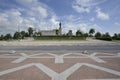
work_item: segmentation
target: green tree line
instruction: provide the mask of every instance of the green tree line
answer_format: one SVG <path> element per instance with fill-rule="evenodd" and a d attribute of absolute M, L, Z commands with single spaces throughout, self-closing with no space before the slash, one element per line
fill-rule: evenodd
<path fill-rule="evenodd" d="M 88 33 L 85 33 L 80 30 L 77 30 L 75 35 L 73 35 L 72 30 L 69 30 L 68 33 L 62 35 L 62 36 L 66 36 L 70 37 L 74 36 L 79 37 L 85 37 L 83 38 L 89 37 L 93 37 L 97 39 L 104 40 L 109 40 L 107 41 L 116 40 L 120 40 L 120 33 L 117 34 L 116 32 L 112 37 L 107 31 L 105 34 L 103 34 L 99 32 L 95 32 L 95 29 L 91 28 L 93 29 L 90 29 Z M 13 35 L 13 36 L 9 33 L 5 35 L 0 35 L 0 40 L 13 40 L 24 39 L 26 37 L 37 37 L 41 36 L 41 33 L 39 32 L 33 31 L 35 30 L 31 27 L 29 27 L 27 31 L 23 31 L 19 32 L 17 30 Z M 57 34 L 57 31 L 56 32 Z"/>
<path fill-rule="evenodd" d="M 16 31 L 13 36 L 9 33 L 5 35 L 1 35 L 0 38 L 0 40 L 10 40 L 15 39 L 13 40 L 24 39 L 26 37 L 32 37 L 33 35 L 33 30 L 34 32 L 33 28 L 29 27 L 27 32 L 23 31 L 20 32 Z"/>

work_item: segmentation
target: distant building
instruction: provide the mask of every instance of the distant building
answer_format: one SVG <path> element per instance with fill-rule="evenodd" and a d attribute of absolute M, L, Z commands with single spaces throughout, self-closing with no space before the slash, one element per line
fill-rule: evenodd
<path fill-rule="evenodd" d="M 72 36 L 73 35 L 72 30 L 69 30 L 67 34 L 67 36 Z"/>
<path fill-rule="evenodd" d="M 54 30 L 41 30 L 40 32 L 42 37 L 43 36 L 56 36 L 57 35 L 56 32 L 58 31 Z"/>
<path fill-rule="evenodd" d="M 41 36 L 61 36 L 62 34 L 61 22 L 60 24 L 59 22 L 59 29 L 47 30 L 42 30 L 38 31 L 41 33 Z"/>

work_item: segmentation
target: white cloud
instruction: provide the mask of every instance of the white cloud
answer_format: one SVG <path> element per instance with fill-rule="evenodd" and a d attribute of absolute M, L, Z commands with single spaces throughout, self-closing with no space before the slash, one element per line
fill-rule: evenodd
<path fill-rule="evenodd" d="M 27 28 L 31 26 L 32 27 L 38 29 L 48 30 L 49 29 L 55 29 L 59 28 L 59 17 L 57 16 L 56 15 L 48 6 L 42 3 L 37 0 L 18 0 L 20 5 L 24 5 L 24 7 L 20 7 L 15 9 L 13 8 L 9 10 L 5 10 L 1 12 L 0 13 L 0 34 L 3 33 L 3 34 L 6 33 L 13 33 L 18 30 L 18 25 L 20 28 L 20 30 L 27 30 Z M 81 22 L 83 21 L 82 18 L 74 15 L 65 15 L 65 16 L 61 18 L 65 21 L 63 22 L 62 23 L 63 32 L 67 33 L 69 31 L 67 30 L 72 30 L 75 35 L 76 30 L 80 30 L 84 32 L 87 32 L 89 28 L 89 26 L 97 27 L 98 30 L 98 26 L 96 25 L 90 25 L 86 23 Z M 83 6 L 85 7 L 85 3 Z M 85 11 L 86 13 L 87 11 L 87 10 Z M 82 11 L 84 12 L 84 10 Z M 94 20 L 93 18 L 92 20 Z"/>
<path fill-rule="evenodd" d="M 90 12 L 90 8 L 87 7 L 87 8 L 79 6 L 80 5 L 74 5 L 72 6 L 73 8 L 74 9 L 79 13 L 87 12 L 88 14 Z"/>
<path fill-rule="evenodd" d="M 82 18 L 77 16 L 71 15 L 66 15 L 62 18 L 68 22 L 75 23 L 79 23 L 82 19 Z"/>
<path fill-rule="evenodd" d="M 57 24 L 58 25 L 57 17 L 53 11 L 46 5 L 42 3 L 37 0 L 16 0 L 16 2 L 20 4 L 21 6 L 22 4 L 22 7 L 16 8 L 12 8 L 8 10 L 4 10 L 1 12 L 0 13 L 0 34 L 12 33 L 12 34 L 16 31 L 18 31 L 18 25 L 20 28 L 20 30 L 27 30 L 28 27 L 31 27 L 39 29 L 53 29 L 58 28 Z"/>
<path fill-rule="evenodd" d="M 75 0 L 72 5 L 72 8 L 79 13 L 81 13 L 85 12 L 89 13 L 92 7 L 97 5 L 106 1 L 106 0 L 101 1 L 91 0 Z"/>
<path fill-rule="evenodd" d="M 88 32 L 91 28 L 95 29 L 95 32 L 103 32 L 103 30 L 101 26 L 97 24 L 93 24 L 95 23 L 91 24 L 86 24 L 89 26 L 87 28 Z"/>
<path fill-rule="evenodd" d="M 36 16 L 36 14 L 39 14 L 41 17 L 46 18 L 48 15 L 47 9 L 41 6 L 36 6 L 38 7 L 34 7 L 33 6 L 32 11 L 29 12 L 33 15 L 31 16 Z M 34 13 L 35 13 L 35 14 L 34 15 Z"/>
<path fill-rule="evenodd" d="M 16 2 L 21 4 L 24 5 L 28 6 L 29 5 L 33 4 L 37 2 L 37 0 L 15 0 Z"/>
<path fill-rule="evenodd" d="M 84 32 L 87 32 L 87 29 L 88 25 L 83 23 L 79 24 L 71 23 L 72 22 L 67 22 L 63 24 L 63 32 L 67 33 L 70 29 L 71 30 L 73 31 L 73 34 L 75 34 L 77 30 L 80 30 Z"/>
<path fill-rule="evenodd" d="M 93 28 L 97 31 L 101 31 L 102 29 L 99 25 L 95 24 L 93 24 L 92 27 Z"/>
<path fill-rule="evenodd" d="M 40 2 L 38 0 L 16 0 L 17 3 L 21 5 L 25 8 L 24 11 L 25 13 L 27 13 L 27 15 L 29 15 L 29 16 L 34 16 L 34 17 L 39 15 L 39 17 L 46 18 L 48 15 L 49 14 L 49 10 L 50 10 L 48 6 Z M 48 10 L 49 9 L 49 10 Z"/>
<path fill-rule="evenodd" d="M 97 8 L 96 11 L 98 20 L 99 19 L 104 20 L 108 20 L 109 18 L 109 14 L 102 12 L 100 8 Z"/>
<path fill-rule="evenodd" d="M 94 28 L 96 32 L 100 31 L 101 33 L 103 31 L 101 26 L 97 25 L 99 24 L 94 24 L 80 23 L 76 24 L 74 23 L 66 22 L 65 24 L 64 22 L 63 28 L 64 26 L 63 31 L 63 32 L 67 33 L 69 31 L 67 30 L 72 30 L 74 35 L 78 29 L 79 30 L 80 30 L 85 33 L 90 31 L 89 30 L 89 29 Z"/>
<path fill-rule="evenodd" d="M 95 19 L 94 17 L 93 17 L 89 20 L 93 22 Z"/>
<path fill-rule="evenodd" d="M 62 18 L 65 20 L 62 24 L 63 32 L 66 33 L 70 30 L 72 30 L 74 34 L 75 34 L 77 30 L 82 30 L 80 31 L 86 32 L 87 30 L 87 24 L 85 23 L 80 23 L 82 22 L 82 18 L 74 15 L 67 15 Z"/>
<path fill-rule="evenodd" d="M 115 26 L 119 26 L 120 28 L 120 23 L 116 22 L 115 21 Z"/>
<path fill-rule="evenodd" d="M 89 0 L 75 0 L 75 2 L 73 2 L 72 7 L 73 9 L 79 13 L 88 12 L 86 13 L 90 12 L 90 7 L 87 6 L 87 4 L 91 1 Z"/>

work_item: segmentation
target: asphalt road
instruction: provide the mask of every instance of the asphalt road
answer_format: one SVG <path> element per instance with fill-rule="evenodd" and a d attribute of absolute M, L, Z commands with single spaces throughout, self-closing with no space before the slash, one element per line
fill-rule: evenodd
<path fill-rule="evenodd" d="M 109 51 L 107 52 L 111 51 L 120 52 L 120 45 L 89 45 L 91 46 L 85 45 L 77 45 L 69 46 L 65 45 L 63 46 L 0 46 L 0 51 L 8 51 L 12 50 L 19 51 L 48 51 L 46 52 L 51 51 L 70 51 L 70 52 L 74 51 L 72 52 L 77 51 L 75 52 L 79 51 L 83 51 L 85 50 L 92 51 Z"/>

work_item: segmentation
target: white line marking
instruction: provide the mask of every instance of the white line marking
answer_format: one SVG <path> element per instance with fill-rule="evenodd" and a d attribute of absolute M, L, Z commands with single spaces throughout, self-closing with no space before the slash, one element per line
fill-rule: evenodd
<path fill-rule="evenodd" d="M 104 54 L 113 56 L 117 54 L 105 53 L 97 53 L 100 54 Z"/>
<path fill-rule="evenodd" d="M 94 53 L 89 56 L 89 57 L 95 61 L 101 63 L 105 63 L 105 61 L 95 56 L 95 55 L 99 53 Z"/>
<path fill-rule="evenodd" d="M 93 56 L 90 57 L 90 58 L 97 62 L 101 63 L 105 63 L 105 61 L 97 57 Z"/>
<path fill-rule="evenodd" d="M 116 55 L 110 54 L 113 56 L 95 56 L 96 54 L 100 54 L 99 53 L 94 53 L 90 55 L 79 53 L 68 53 L 60 55 L 58 55 L 50 53 L 40 53 L 29 55 L 28 55 L 24 53 L 18 53 L 22 56 L 18 57 L 20 56 L 7 56 L 3 55 L 5 56 L 1 55 L 0 58 L 19 58 L 14 61 L 11 62 L 14 63 L 18 63 L 22 62 L 26 59 L 31 58 L 55 58 L 55 63 L 64 63 L 64 58 L 88 58 L 92 59 L 97 62 L 103 63 L 107 62 L 99 58 L 115 58 L 120 57 L 120 53 L 119 53 Z M 43 54 L 47 54 L 52 56 L 42 56 L 44 57 L 40 56 L 36 56 L 38 55 L 42 55 Z M 68 56 L 66 55 L 70 55 L 72 54 L 79 55 L 77 56 Z M 108 53 L 104 53 L 102 54 L 107 54 Z M 101 54 L 103 53 L 100 53 Z"/>
<path fill-rule="evenodd" d="M 73 54 L 74 53 L 67 53 L 65 54 L 62 55 L 65 56 Z"/>
<path fill-rule="evenodd" d="M 0 76 L 14 72 L 19 70 L 27 68 L 32 66 L 36 66 L 37 68 L 41 70 L 45 73 L 53 79 L 51 80 L 67 80 L 67 78 L 82 66 L 84 65 L 89 67 L 93 67 L 92 68 L 107 72 L 115 75 L 120 76 L 120 72 L 110 69 L 98 66 L 92 64 L 84 63 L 77 63 L 66 70 L 60 73 L 58 73 L 54 71 L 46 66 L 40 63 L 30 63 L 32 64 L 27 64 L 22 66 L 10 69 L 3 71 L 0 72 Z"/>
<path fill-rule="evenodd" d="M 0 56 L 0 58 L 19 58 L 21 56 Z"/>
<path fill-rule="evenodd" d="M 64 71 L 65 72 L 60 73 L 61 77 L 63 77 L 67 78 L 68 77 L 77 70 L 84 64 L 80 63 L 82 64 L 78 63 L 76 63 L 76 64 Z"/>
<path fill-rule="evenodd" d="M 55 56 L 55 63 L 64 63 L 63 58 L 63 56 Z"/>
<path fill-rule="evenodd" d="M 48 57 L 44 56 L 38 57 L 34 56 L 36 57 L 28 57 L 31 58 L 56 58 L 54 57 L 50 57 L 46 56 Z"/>
<path fill-rule="evenodd" d="M 120 57 L 120 53 L 116 54 Z"/>
<path fill-rule="evenodd" d="M 14 61 L 11 62 L 13 63 L 19 63 L 25 60 L 26 59 L 28 58 L 25 57 L 21 57 L 19 58 Z"/>
<path fill-rule="evenodd" d="M 30 56 L 24 53 L 19 53 L 24 57 L 28 57 Z"/>
<path fill-rule="evenodd" d="M 37 64 L 36 62 L 35 66 L 41 70 L 48 75 L 48 76 L 53 77 L 58 75 L 58 73 L 57 73 L 51 69 L 42 64 Z"/>
<path fill-rule="evenodd" d="M 81 79 L 84 80 L 120 80 L 120 77 L 119 79 L 113 78 L 109 79 L 109 78 L 105 79 Z"/>
<path fill-rule="evenodd" d="M 120 57 L 120 56 L 97 56 L 100 58 L 116 58 Z"/>
<path fill-rule="evenodd" d="M 34 64 L 32 63 L 22 66 L 10 69 L 3 71 L 0 72 L 0 76 L 11 73 L 16 71 L 30 67 Z"/>
<path fill-rule="evenodd" d="M 99 70 L 101 70 L 109 73 L 120 76 L 120 72 L 110 69 L 98 66 L 86 63 L 83 64 L 85 65 Z"/>
<path fill-rule="evenodd" d="M 63 58 L 87 58 L 89 57 L 79 56 L 66 56 Z"/>
<path fill-rule="evenodd" d="M 23 56 L 19 58 L 14 61 L 11 62 L 14 63 L 19 63 L 23 61 L 28 58 L 29 58 L 29 55 L 28 55 L 24 53 L 19 53 Z"/>
<path fill-rule="evenodd" d="M 93 53 L 89 56 L 95 56 L 99 53 L 94 52 L 96 53 Z"/>

